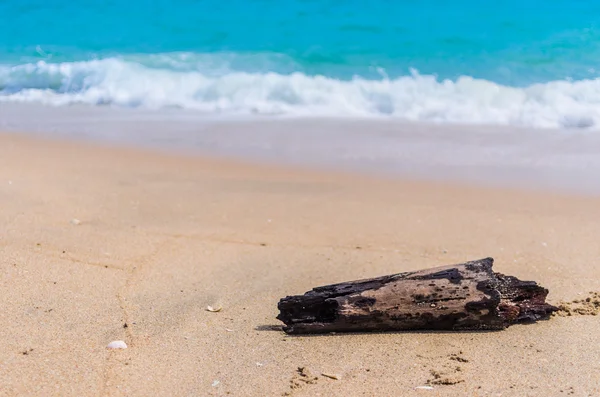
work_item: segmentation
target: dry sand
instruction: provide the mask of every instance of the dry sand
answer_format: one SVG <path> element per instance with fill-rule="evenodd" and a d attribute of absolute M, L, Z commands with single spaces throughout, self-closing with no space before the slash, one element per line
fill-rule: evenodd
<path fill-rule="evenodd" d="M 600 199 L 406 181 L 378 180 L 359 176 L 296 170 L 130 150 L 2 135 L 0 148 L 0 395 L 119 395 L 346 396 L 589 396 L 600 395 L 600 316 L 575 315 L 489 333 L 390 333 L 289 337 L 277 328 L 277 301 L 286 295 L 303 293 L 315 286 L 492 256 L 496 258 L 495 270 L 535 281 L 550 289 L 550 303 L 585 298 L 590 291 L 600 291 Z M 111 352 L 104 347 L 112 340 L 125 340 L 130 348 Z M 207 305 L 224 307 L 218 314 L 206 311 Z M 335 380 L 320 373 L 337 375 Z"/>

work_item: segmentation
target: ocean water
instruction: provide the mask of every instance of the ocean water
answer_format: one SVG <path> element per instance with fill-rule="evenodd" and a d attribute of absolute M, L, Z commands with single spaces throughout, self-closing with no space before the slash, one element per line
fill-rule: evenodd
<path fill-rule="evenodd" d="M 158 109 L 182 108 L 209 115 L 313 116 L 383 118 L 441 123 L 473 123 L 558 128 L 596 129 L 600 127 L 600 2 L 589 0 L 503 0 L 492 3 L 472 0 L 424 0 L 420 1 L 362 0 L 233 0 L 225 2 L 203 0 L 89 0 L 78 2 L 62 0 L 5 0 L 0 3 L 0 102 L 31 102 L 55 105 L 81 104 Z"/>

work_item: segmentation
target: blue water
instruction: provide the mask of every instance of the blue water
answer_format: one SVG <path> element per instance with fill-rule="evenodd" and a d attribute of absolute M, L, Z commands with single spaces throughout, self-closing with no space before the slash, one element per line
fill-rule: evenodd
<path fill-rule="evenodd" d="M 90 0 L 78 2 L 62 0 L 6 0 L 0 3 L 0 101 L 39 102 L 60 105 L 75 103 L 137 107 L 182 107 L 208 113 L 245 113 L 340 116 L 390 117 L 420 121 L 509 124 L 542 127 L 586 128 L 600 125 L 600 32 L 600 2 L 589 0 L 507 0 L 490 3 L 472 0 L 370 1 L 233 0 L 226 2 L 179 0 L 130 1 Z"/>

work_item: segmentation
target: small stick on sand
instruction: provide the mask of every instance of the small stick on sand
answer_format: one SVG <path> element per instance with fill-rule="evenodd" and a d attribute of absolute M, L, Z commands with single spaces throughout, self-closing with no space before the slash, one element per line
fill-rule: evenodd
<path fill-rule="evenodd" d="M 500 330 L 516 323 L 533 322 L 548 318 L 557 308 L 544 302 L 549 291 L 532 281 L 524 281 L 492 271 L 493 258 L 441 267 L 319 287 L 302 295 L 283 298 L 278 305 L 280 312 L 278 319 L 285 323 L 284 331 L 291 334 L 355 331 L 423 330 Z"/>

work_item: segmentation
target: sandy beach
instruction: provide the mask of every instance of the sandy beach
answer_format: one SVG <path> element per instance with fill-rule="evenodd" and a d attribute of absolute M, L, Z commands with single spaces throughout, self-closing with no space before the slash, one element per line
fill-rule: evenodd
<path fill-rule="evenodd" d="M 426 332 L 330 335 L 303 337 L 285 335 L 276 319 L 278 299 L 323 285 L 494 256 L 496 271 L 537 282 L 550 290 L 549 303 L 583 299 L 600 290 L 600 243 L 600 198 L 595 197 L 389 178 L 271 166 L 86 143 L 46 140 L 18 134 L 1 134 L 0 145 L 0 395 L 71 396 L 228 396 L 600 396 L 600 317 L 589 315 L 558 316 L 538 324 L 513 326 L 502 332 L 475 333 Z M 111 351 L 105 345 L 114 340 L 126 341 L 128 349 Z M 207 312 L 207 306 L 222 307 L 220 312 Z"/>

